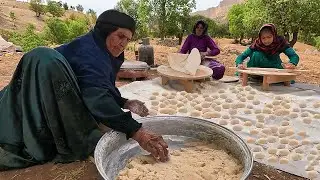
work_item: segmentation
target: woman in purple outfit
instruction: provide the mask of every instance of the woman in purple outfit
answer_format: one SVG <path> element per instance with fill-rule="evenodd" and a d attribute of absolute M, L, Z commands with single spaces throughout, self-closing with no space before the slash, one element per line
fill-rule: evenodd
<path fill-rule="evenodd" d="M 193 29 L 193 33 L 188 36 L 183 45 L 180 51 L 180 53 L 181 53 L 185 54 L 190 53 L 193 48 L 197 48 L 201 54 L 202 60 L 201 64 L 206 66 L 212 69 L 213 73 L 212 77 L 217 80 L 222 78 L 224 74 L 225 70 L 225 66 L 216 60 L 207 58 L 204 57 L 207 56 L 215 56 L 219 54 L 220 54 L 220 50 L 213 40 L 212 40 L 210 36 L 207 35 L 208 26 L 204 21 L 200 20 L 195 24 Z M 209 51 L 207 50 L 210 49 Z"/>

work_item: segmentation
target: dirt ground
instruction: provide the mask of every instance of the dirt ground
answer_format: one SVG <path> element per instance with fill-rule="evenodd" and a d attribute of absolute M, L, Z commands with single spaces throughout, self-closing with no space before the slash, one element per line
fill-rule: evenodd
<path fill-rule="evenodd" d="M 75 180 L 79 179 L 88 180 L 102 179 L 96 169 L 94 164 L 88 160 L 88 161 L 69 163 L 71 164 L 54 164 L 50 163 L 19 170 L 15 170 L 3 172 L 0 172 L 0 180 L 10 180 L 8 179 L 19 180 Z M 299 42 L 295 47 L 300 57 L 299 69 L 305 69 L 310 70 L 310 72 L 302 74 L 298 77 L 298 82 L 306 82 L 314 84 L 320 84 L 320 68 L 320 53 L 311 46 L 305 45 Z M 304 179 L 299 177 L 280 171 L 268 166 L 255 162 L 254 167 L 249 179 L 252 180 L 297 180 Z M 222 51 L 220 55 L 216 58 L 227 67 L 227 71 L 226 75 L 233 75 L 234 71 L 228 67 L 234 67 L 234 61 L 237 55 L 247 48 L 239 45 L 231 44 L 232 40 L 226 39 L 219 39 L 217 41 Z M 11 81 L 10 80 L 16 66 L 23 54 L 19 53 L 9 54 L 0 54 L 0 90 Z M 169 52 L 177 52 L 180 47 L 170 47 L 155 45 L 153 45 L 155 54 L 155 63 L 159 65 L 162 64 L 166 64 L 166 57 Z M 134 52 L 129 49 L 126 53 L 126 59 L 134 59 Z M 121 86 L 130 82 L 127 80 L 125 81 L 118 81 L 116 86 Z M 156 72 L 151 74 L 150 78 L 157 76 Z"/>

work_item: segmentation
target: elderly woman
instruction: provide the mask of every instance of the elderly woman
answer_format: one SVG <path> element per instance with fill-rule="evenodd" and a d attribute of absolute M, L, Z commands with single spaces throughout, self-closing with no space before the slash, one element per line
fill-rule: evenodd
<path fill-rule="evenodd" d="M 132 138 L 138 142 L 140 146 L 162 161 L 166 161 L 168 157 L 167 145 L 162 137 L 144 129 L 141 124 L 133 119 L 130 112 L 124 112 L 122 108 L 126 109 L 145 117 L 149 112 L 142 102 L 135 100 L 128 100 L 122 97 L 115 85 L 116 74 L 124 60 L 123 52 L 135 31 L 135 21 L 129 16 L 114 10 L 108 10 L 100 15 L 93 30 L 85 35 L 55 49 L 43 48 L 37 48 L 25 54 L 20 61 L 9 85 L 1 91 L 0 102 L 0 169 L 20 168 L 52 161 L 59 162 L 67 162 L 84 159 L 93 152 L 98 141 L 104 133 L 99 130 L 100 123 L 112 129 L 126 134 L 127 138 Z"/>
<path fill-rule="evenodd" d="M 216 60 L 207 58 L 204 57 L 207 56 L 215 56 L 221 53 L 218 47 L 211 37 L 207 35 L 208 26 L 204 21 L 200 20 L 195 24 L 193 29 L 193 33 L 188 36 L 183 45 L 180 51 L 180 53 L 181 53 L 185 54 L 190 53 L 193 48 L 197 48 L 201 54 L 202 58 L 202 63 L 200 64 L 207 66 L 213 70 L 213 74 L 212 77 L 217 80 L 222 78 L 224 75 L 225 70 L 225 66 Z"/>

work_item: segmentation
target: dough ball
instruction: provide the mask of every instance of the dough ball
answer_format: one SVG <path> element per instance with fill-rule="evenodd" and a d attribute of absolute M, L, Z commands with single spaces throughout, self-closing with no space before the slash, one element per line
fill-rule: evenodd
<path fill-rule="evenodd" d="M 215 103 L 212 103 L 211 106 L 213 108 L 217 106 L 219 106 Z"/>
<path fill-rule="evenodd" d="M 310 149 L 310 154 L 314 155 L 318 155 L 318 154 L 317 150 L 313 149 L 311 151 Z"/>
<path fill-rule="evenodd" d="M 152 100 L 156 100 L 157 98 L 157 97 L 152 95 L 152 97 L 151 95 L 149 99 Z"/>
<path fill-rule="evenodd" d="M 275 96 L 274 99 L 277 100 L 282 100 L 284 98 L 281 96 Z"/>
<path fill-rule="evenodd" d="M 277 106 L 281 104 L 281 101 L 277 100 L 274 100 L 272 103 L 272 105 Z"/>
<path fill-rule="evenodd" d="M 287 148 L 285 147 L 287 146 L 283 144 L 279 144 L 277 147 L 278 150 L 283 149 Z"/>
<path fill-rule="evenodd" d="M 254 90 L 252 90 L 248 93 L 254 95 L 258 93 Z"/>
<path fill-rule="evenodd" d="M 158 106 L 161 108 L 165 108 L 167 105 L 164 103 L 162 103 Z"/>
<path fill-rule="evenodd" d="M 171 101 L 170 99 L 170 104 L 173 105 L 177 105 L 178 103 L 178 101 L 174 99 L 172 99 Z"/>
<path fill-rule="evenodd" d="M 258 109 L 254 110 L 254 113 L 257 114 L 261 114 L 262 112 L 262 110 L 261 109 Z"/>
<path fill-rule="evenodd" d="M 280 162 L 279 160 L 280 164 L 288 164 L 289 162 L 290 161 L 286 158 L 280 158 Z"/>
<path fill-rule="evenodd" d="M 220 119 L 218 123 L 220 124 L 218 125 L 224 125 L 222 126 L 228 125 L 228 121 L 227 121 L 223 119 L 221 121 Z"/>
<path fill-rule="evenodd" d="M 302 112 L 301 115 L 301 117 L 309 117 L 309 113 L 307 112 Z"/>
<path fill-rule="evenodd" d="M 244 89 L 247 91 L 251 91 L 252 89 L 252 87 L 248 86 L 247 85 Z"/>
<path fill-rule="evenodd" d="M 170 108 L 162 108 L 158 111 L 162 114 L 165 114 L 172 115 L 176 114 L 176 111 L 174 109 Z"/>
<path fill-rule="evenodd" d="M 252 114 L 252 111 L 249 109 L 245 109 L 244 112 L 246 114 Z"/>
<path fill-rule="evenodd" d="M 270 126 L 271 132 L 273 133 L 277 133 L 278 131 L 278 127 L 276 126 Z"/>
<path fill-rule="evenodd" d="M 285 134 L 285 131 L 289 128 L 285 126 L 281 126 L 283 127 L 279 127 L 278 130 L 279 134 Z"/>
<path fill-rule="evenodd" d="M 287 136 L 284 134 L 278 134 L 278 137 L 281 138 L 285 138 Z"/>
<path fill-rule="evenodd" d="M 195 109 L 199 111 L 202 111 L 203 108 L 202 107 L 199 103 L 198 105 L 194 106 Z"/>
<path fill-rule="evenodd" d="M 203 108 L 202 110 L 202 114 L 206 113 L 211 111 L 211 109 L 209 108 Z"/>
<path fill-rule="evenodd" d="M 202 103 L 202 108 L 209 108 L 211 104 L 207 102 L 203 102 L 205 103 Z"/>
<path fill-rule="evenodd" d="M 216 112 L 207 112 L 203 114 L 203 117 L 207 119 L 216 118 L 221 117 L 221 115 Z"/>
<path fill-rule="evenodd" d="M 290 122 L 288 121 L 282 121 L 281 124 L 281 126 L 289 126 L 290 124 Z"/>
<path fill-rule="evenodd" d="M 311 161 L 315 159 L 317 157 L 314 155 L 308 155 L 307 158 L 308 161 Z"/>
<path fill-rule="evenodd" d="M 269 164 L 270 163 L 277 163 L 278 162 L 278 158 L 274 156 L 270 157 L 268 159 Z"/>
<path fill-rule="evenodd" d="M 235 94 L 238 93 L 238 90 L 235 89 L 233 90 L 230 91 Z"/>
<path fill-rule="evenodd" d="M 298 113 L 292 112 L 294 113 L 292 113 L 288 116 L 293 119 L 298 118 Z"/>
<path fill-rule="evenodd" d="M 320 102 L 316 102 L 318 103 L 314 103 L 313 106 L 315 108 L 319 108 L 320 106 Z"/>
<path fill-rule="evenodd" d="M 266 104 L 265 107 L 272 109 L 273 107 L 273 105 L 271 104 Z"/>
<path fill-rule="evenodd" d="M 276 118 L 276 116 L 272 114 L 268 116 L 268 119 L 273 120 L 277 119 Z"/>
<path fill-rule="evenodd" d="M 311 118 L 304 118 L 303 121 L 305 124 L 311 124 L 312 120 Z"/>
<path fill-rule="evenodd" d="M 187 98 L 184 97 L 180 97 L 176 99 L 179 101 L 182 101 Z"/>
<path fill-rule="evenodd" d="M 289 141 L 289 145 L 292 146 L 298 146 L 299 145 L 299 141 L 295 139 L 290 139 Z"/>
<path fill-rule="evenodd" d="M 218 99 L 219 97 L 219 95 L 215 94 L 211 96 L 213 99 Z"/>
<path fill-rule="evenodd" d="M 284 99 L 283 102 L 287 103 L 291 103 L 291 100 L 289 99 Z"/>
<path fill-rule="evenodd" d="M 194 99 L 191 95 L 187 95 L 186 98 L 190 101 L 192 101 Z"/>
<path fill-rule="evenodd" d="M 167 105 L 167 107 L 172 109 L 177 110 L 177 106 L 175 105 Z"/>
<path fill-rule="evenodd" d="M 244 126 L 248 126 L 248 127 L 252 126 L 252 122 L 250 121 L 245 121 Z"/>
<path fill-rule="evenodd" d="M 315 119 L 320 119 L 320 114 L 316 114 L 312 117 Z"/>
<path fill-rule="evenodd" d="M 179 102 L 177 105 L 178 108 L 179 106 L 179 108 L 184 106 L 184 103 Z"/>
<path fill-rule="evenodd" d="M 298 108 L 293 108 L 292 111 L 295 112 L 300 112 L 300 109 Z"/>
<path fill-rule="evenodd" d="M 222 110 L 221 106 L 216 106 L 215 105 L 214 110 L 220 112 Z"/>
<path fill-rule="evenodd" d="M 220 101 L 216 101 L 214 102 L 218 105 L 221 105 L 223 103 Z"/>
<path fill-rule="evenodd" d="M 232 103 L 234 101 L 230 98 L 228 98 L 224 100 L 226 101 L 224 102 L 228 103 Z"/>
<path fill-rule="evenodd" d="M 192 117 L 197 117 L 201 116 L 201 111 L 195 110 L 191 112 L 190 115 Z"/>
<path fill-rule="evenodd" d="M 290 114 L 290 111 L 285 109 L 279 109 L 275 110 L 274 114 L 278 116 L 286 116 Z"/>
<path fill-rule="evenodd" d="M 280 141 L 281 144 L 288 144 L 289 142 L 289 140 L 285 138 L 281 138 Z"/>
<path fill-rule="evenodd" d="M 225 91 L 225 90 L 222 89 L 217 92 L 221 94 L 226 92 Z"/>
<path fill-rule="evenodd" d="M 168 92 L 164 92 L 163 91 L 162 96 L 166 97 L 170 95 L 169 94 Z"/>
<path fill-rule="evenodd" d="M 248 109 L 254 109 L 253 105 L 249 104 L 247 106 Z"/>
<path fill-rule="evenodd" d="M 182 100 L 183 103 L 186 103 L 190 100 L 187 99 Z"/>
<path fill-rule="evenodd" d="M 212 118 L 220 118 L 221 116 L 222 115 L 218 112 L 213 112 L 212 114 Z"/>
<path fill-rule="evenodd" d="M 304 131 L 301 131 L 297 133 L 299 136 L 304 137 L 308 134 Z"/>
<path fill-rule="evenodd" d="M 175 99 L 176 96 L 172 95 L 167 96 L 168 99 Z"/>
<path fill-rule="evenodd" d="M 225 94 L 221 94 L 220 97 L 222 99 L 226 99 L 228 96 Z"/>
<path fill-rule="evenodd" d="M 250 134 L 252 135 L 256 135 L 259 134 L 259 131 L 255 129 L 251 129 L 253 130 L 250 130 Z"/>
<path fill-rule="evenodd" d="M 261 152 L 262 150 L 263 149 L 259 146 L 254 147 L 252 148 L 252 152 Z"/>
<path fill-rule="evenodd" d="M 295 133 L 293 129 L 288 129 L 285 131 L 285 135 L 288 136 L 294 135 Z"/>
<path fill-rule="evenodd" d="M 237 114 L 237 110 L 235 109 L 229 109 L 229 114 L 232 115 L 236 115 Z"/>
<path fill-rule="evenodd" d="M 151 105 L 155 106 L 159 105 L 160 102 L 156 100 L 152 100 L 154 101 L 151 101 Z"/>
<path fill-rule="evenodd" d="M 318 176 L 318 172 L 313 170 L 314 171 L 308 171 L 307 174 L 308 178 L 312 180 L 317 178 Z"/>
<path fill-rule="evenodd" d="M 260 122 L 259 120 L 261 120 L 261 122 L 264 122 L 264 119 L 265 119 L 265 115 L 261 114 L 256 115 L 256 119 Z M 263 120 L 263 121 L 262 121 Z"/>
<path fill-rule="evenodd" d="M 301 154 L 296 153 L 292 153 L 291 155 L 291 159 L 294 161 L 299 161 L 303 159 L 301 158 L 303 158 Z"/>
<path fill-rule="evenodd" d="M 286 109 L 290 109 L 291 108 L 290 104 L 285 104 L 282 106 Z"/>
<path fill-rule="evenodd" d="M 247 143 L 250 144 L 255 144 L 256 140 L 253 138 L 249 137 L 247 140 Z"/>
<path fill-rule="evenodd" d="M 192 93 L 192 97 L 195 98 L 199 97 L 199 95 L 195 93 Z"/>
<path fill-rule="evenodd" d="M 222 118 L 225 119 L 230 119 L 230 116 L 228 115 L 223 115 Z"/>
<path fill-rule="evenodd" d="M 186 91 L 182 91 L 181 90 L 180 95 L 184 96 L 188 94 Z"/>
<path fill-rule="evenodd" d="M 248 95 L 247 98 L 249 100 L 253 100 L 254 98 L 254 96 L 252 95 Z"/>
<path fill-rule="evenodd" d="M 235 90 L 237 88 L 234 87 L 230 87 L 229 90 Z"/>
<path fill-rule="evenodd" d="M 303 145 L 307 145 L 311 144 L 310 140 L 306 139 L 305 139 L 301 141 L 302 146 Z"/>
<path fill-rule="evenodd" d="M 278 138 L 274 136 L 269 136 L 268 138 L 267 136 L 267 140 L 269 143 L 273 143 L 277 142 Z"/>
<path fill-rule="evenodd" d="M 271 134 L 271 129 L 269 128 L 266 128 L 262 129 L 262 132 L 268 135 L 269 134 Z"/>
<path fill-rule="evenodd" d="M 275 148 L 269 148 L 268 151 L 269 154 L 274 154 L 274 156 L 277 152 L 277 149 Z"/>
<path fill-rule="evenodd" d="M 234 132 L 235 131 L 242 131 L 243 130 L 243 126 L 239 124 L 235 125 L 233 127 Z"/>
<path fill-rule="evenodd" d="M 222 108 L 225 109 L 230 109 L 231 107 L 232 106 L 228 103 L 224 103 L 223 105 L 222 103 Z"/>
<path fill-rule="evenodd" d="M 266 144 L 267 144 L 267 139 L 265 138 L 259 138 L 257 141 L 257 143 L 261 145 Z"/>
<path fill-rule="evenodd" d="M 246 102 L 246 98 L 242 97 L 239 99 L 241 102 Z"/>
<path fill-rule="evenodd" d="M 197 105 L 199 105 L 195 102 L 190 102 L 190 106 L 195 107 Z"/>
<path fill-rule="evenodd" d="M 263 113 L 268 114 L 272 114 L 272 110 L 269 108 L 264 108 L 263 111 Z"/>
<path fill-rule="evenodd" d="M 304 154 L 304 152 L 302 148 L 299 148 L 294 151 L 299 154 Z"/>
<path fill-rule="evenodd" d="M 188 112 L 187 108 L 183 107 L 182 107 L 178 109 L 178 112 L 183 113 L 187 113 Z"/>
<path fill-rule="evenodd" d="M 238 87 L 237 90 L 240 91 L 244 91 L 244 88 L 242 87 Z"/>
<path fill-rule="evenodd" d="M 210 97 L 206 97 L 205 100 L 207 102 L 211 102 L 209 103 L 213 102 L 214 99 Z"/>
<path fill-rule="evenodd" d="M 245 108 L 246 106 L 246 104 L 242 103 L 238 103 L 237 106 L 237 108 Z"/>
<path fill-rule="evenodd" d="M 253 105 L 259 105 L 260 103 L 260 101 L 258 100 L 253 100 L 252 104 L 253 102 Z"/>
<path fill-rule="evenodd" d="M 256 153 L 254 157 L 256 158 L 254 159 L 264 159 L 265 158 L 265 154 L 261 152 L 257 152 L 259 153 Z"/>
<path fill-rule="evenodd" d="M 152 106 L 151 109 L 157 111 L 158 111 L 159 107 L 157 106 Z"/>
<path fill-rule="evenodd" d="M 307 104 L 305 103 L 300 103 L 299 106 L 301 108 L 306 108 L 307 106 Z"/>
<path fill-rule="evenodd" d="M 306 172 L 307 171 L 313 171 L 314 170 L 314 166 L 308 165 L 305 167 Z"/>
<path fill-rule="evenodd" d="M 203 98 L 206 98 L 211 96 L 208 94 L 203 94 Z"/>
<path fill-rule="evenodd" d="M 262 123 L 256 123 L 256 127 L 259 128 L 263 128 L 264 126 L 264 124 Z"/>
<path fill-rule="evenodd" d="M 239 124 L 241 122 L 237 119 L 233 119 L 232 121 L 231 119 L 231 124 L 234 125 Z"/>
<path fill-rule="evenodd" d="M 320 144 L 319 144 L 317 145 L 316 146 L 317 150 L 320 150 Z"/>
<path fill-rule="evenodd" d="M 150 109 L 149 111 L 149 115 L 152 116 L 156 116 L 158 112 L 156 110 Z"/>
<path fill-rule="evenodd" d="M 318 166 L 319 165 L 319 161 L 315 159 L 316 160 L 314 160 L 309 164 L 313 166 Z"/>

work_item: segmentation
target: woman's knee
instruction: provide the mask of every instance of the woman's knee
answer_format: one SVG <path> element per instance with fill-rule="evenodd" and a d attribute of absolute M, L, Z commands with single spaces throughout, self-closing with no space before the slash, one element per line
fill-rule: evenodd
<path fill-rule="evenodd" d="M 224 75 L 225 71 L 225 66 L 222 65 L 213 69 L 213 73 L 212 77 L 217 80 L 221 79 Z"/>

